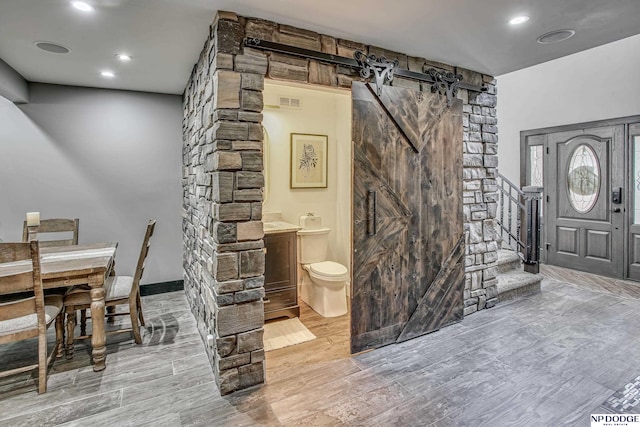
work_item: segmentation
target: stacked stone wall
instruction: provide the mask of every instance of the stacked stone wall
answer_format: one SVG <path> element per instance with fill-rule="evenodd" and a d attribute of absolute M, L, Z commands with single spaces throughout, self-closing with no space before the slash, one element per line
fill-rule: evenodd
<path fill-rule="evenodd" d="M 262 189 L 264 185 L 262 149 L 263 134 L 261 129 L 264 77 L 300 83 L 349 88 L 354 80 L 360 81 L 360 75 L 350 68 L 328 65 L 311 60 L 243 47 L 244 37 L 253 37 L 318 51 L 349 57 L 357 50 L 400 61 L 400 68 L 423 72 L 432 67 L 460 73 L 466 82 L 488 86 L 486 94 L 460 90 L 458 95 L 464 102 L 464 219 L 467 238 L 466 257 L 465 315 L 495 304 L 497 246 L 494 225 L 497 202 L 496 170 L 497 166 L 496 87 L 492 77 L 452 66 L 268 21 L 241 17 L 229 12 L 219 12 L 210 29 L 210 33 L 184 92 L 183 196 L 184 270 L 185 292 L 196 320 L 222 394 L 264 382 L 263 324 L 264 268 L 263 235 L 261 217 Z M 430 90 L 430 85 L 397 77 L 391 84 L 416 90 Z"/>
<path fill-rule="evenodd" d="M 483 75 L 482 80 L 487 89 L 486 93 L 463 92 L 463 139 L 464 143 L 463 166 L 463 211 L 466 234 L 466 249 L 465 266 L 466 272 L 464 298 L 465 308 L 463 314 L 467 315 L 479 310 L 492 307 L 497 303 L 497 269 L 498 248 L 496 226 L 496 216 L 499 198 L 496 178 L 498 163 L 497 151 L 498 135 L 496 111 L 497 98 L 495 81 L 492 77 Z"/>

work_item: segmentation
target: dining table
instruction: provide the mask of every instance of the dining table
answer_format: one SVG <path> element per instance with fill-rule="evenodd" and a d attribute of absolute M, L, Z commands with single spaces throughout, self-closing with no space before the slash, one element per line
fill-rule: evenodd
<path fill-rule="evenodd" d="M 92 336 L 91 340 L 92 350 L 93 370 L 97 372 L 105 369 L 106 365 L 105 297 L 105 280 L 112 272 L 114 264 L 117 242 L 109 242 L 78 245 L 44 247 L 40 247 L 41 270 L 41 276 L 44 289 L 52 289 L 65 288 L 77 285 L 88 285 L 90 289 L 91 302 Z M 16 269 L 25 268 L 18 263 L 0 264 L 0 276 L 16 273 Z"/>

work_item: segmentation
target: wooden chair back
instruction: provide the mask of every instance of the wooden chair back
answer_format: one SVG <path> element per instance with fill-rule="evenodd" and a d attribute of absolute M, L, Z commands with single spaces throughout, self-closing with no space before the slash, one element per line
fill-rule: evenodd
<path fill-rule="evenodd" d="M 40 225 L 38 228 L 38 239 L 40 242 L 40 247 L 61 246 L 78 245 L 79 223 L 79 218 L 72 219 L 56 218 L 41 220 Z M 43 234 L 46 233 L 71 233 L 71 237 L 64 239 L 52 239 L 42 240 Z M 23 229 L 22 242 L 28 242 L 28 235 L 27 222 L 24 220 Z"/>
<path fill-rule="evenodd" d="M 2 274 L 0 278 L 0 294 L 4 293 L 13 294 L 20 292 L 29 291 L 26 296 L 0 303 L 0 324 L 6 322 L 0 330 L 0 344 L 23 340 L 38 337 L 38 362 L 34 364 L 0 372 L 0 377 L 18 374 L 37 368 L 38 374 L 38 393 L 46 393 L 47 385 L 47 366 L 57 354 L 62 356 L 63 326 L 61 311 L 63 303 L 61 296 L 54 296 L 45 298 L 43 288 L 41 273 L 39 242 L 34 239 L 27 243 L 0 243 L 0 264 L 2 264 Z M 56 327 L 56 344 L 54 350 L 48 356 L 47 345 L 47 326 L 55 320 Z M 55 318 L 47 320 L 47 313 Z M 55 315 L 48 308 L 55 310 Z"/>
<path fill-rule="evenodd" d="M 136 269 L 134 275 L 133 285 L 130 294 L 130 298 L 137 298 L 137 295 L 140 283 L 144 270 L 146 258 L 148 254 L 150 245 L 150 239 L 153 234 L 155 228 L 156 220 L 154 219 L 150 219 L 147 225 L 145 234 L 143 242 Z"/>
<path fill-rule="evenodd" d="M 7 274 L 0 275 L 0 294 L 11 294 L 28 291 L 34 292 L 31 296 L 13 301 L 4 302 L 0 303 L 0 322 L 33 314 L 37 314 L 37 329 L 24 330 L 16 333 L 0 336 L 0 343 L 11 342 L 38 336 L 39 331 L 46 334 L 46 325 L 44 297 L 40 271 L 40 258 L 38 241 L 32 241 L 28 243 L 0 243 L 0 263 L 10 267 Z"/>
<path fill-rule="evenodd" d="M 141 300 L 139 288 L 150 246 L 150 239 L 153 234 L 156 223 L 156 219 L 150 219 L 148 222 L 136 268 L 133 276 L 117 276 L 110 277 L 111 281 L 106 284 L 108 295 L 113 290 L 112 297 L 107 297 L 105 303 L 108 309 L 113 307 L 113 311 L 108 310 L 107 317 L 111 319 L 116 316 L 129 315 L 131 319 L 131 327 L 123 329 L 109 331 L 109 333 L 132 332 L 136 344 L 142 344 L 142 338 L 139 329 L 140 325 L 144 326 L 144 318 L 142 312 Z M 77 338 L 88 338 L 85 327 L 86 317 L 84 310 L 90 308 L 91 298 L 88 289 L 76 289 L 67 293 L 64 300 L 67 316 L 67 357 L 73 357 L 73 341 Z M 76 310 L 82 310 L 81 323 L 81 337 L 74 336 Z M 115 312 L 115 306 L 129 304 L 129 312 Z M 125 299 L 126 292 L 124 286 L 130 286 L 129 293 Z M 118 287 L 118 283 L 122 284 L 122 295 Z"/>

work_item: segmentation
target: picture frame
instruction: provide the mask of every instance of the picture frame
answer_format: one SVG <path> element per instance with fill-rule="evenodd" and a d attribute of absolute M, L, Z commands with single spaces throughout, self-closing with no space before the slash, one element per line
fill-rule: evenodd
<path fill-rule="evenodd" d="M 290 180 L 290 188 L 327 188 L 327 163 L 328 135 L 323 135 L 295 133 L 291 133 Z"/>

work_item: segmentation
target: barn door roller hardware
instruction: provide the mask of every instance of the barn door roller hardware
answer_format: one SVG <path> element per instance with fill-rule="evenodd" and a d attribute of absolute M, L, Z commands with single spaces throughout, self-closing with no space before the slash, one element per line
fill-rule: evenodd
<path fill-rule="evenodd" d="M 245 46 L 268 51 L 291 55 L 324 63 L 349 67 L 359 71 L 364 78 L 368 78 L 373 70 L 377 86 L 380 87 L 384 81 L 391 82 L 394 76 L 398 76 L 431 84 L 431 90 L 446 95 L 449 104 L 453 101 L 459 88 L 479 92 L 487 91 L 486 86 L 473 85 L 462 81 L 462 76 L 453 73 L 430 69 L 428 74 L 397 68 L 397 64 L 391 68 L 388 64 L 395 64 L 383 58 L 377 58 L 371 55 L 367 57 L 363 52 L 356 51 L 354 58 L 350 58 L 296 47 L 256 38 L 246 38 L 244 42 Z M 374 66 L 367 71 L 365 68 Z"/>
<path fill-rule="evenodd" d="M 452 73 L 438 70 L 431 68 L 428 71 L 429 73 L 435 81 L 431 86 L 431 90 L 433 93 L 437 92 L 447 97 L 447 105 L 450 106 L 455 98 L 459 87 L 461 85 L 462 75 Z"/>
<path fill-rule="evenodd" d="M 378 96 L 382 96 L 382 87 L 385 81 L 390 83 L 393 79 L 393 75 L 399 64 L 398 60 L 389 61 L 384 57 L 377 57 L 373 55 L 368 56 L 358 50 L 354 53 L 354 57 L 360 68 L 360 74 L 363 78 L 368 79 L 371 77 L 371 73 L 374 73 Z"/>

